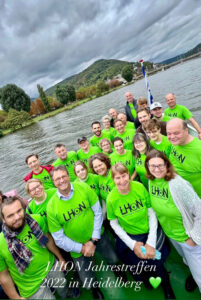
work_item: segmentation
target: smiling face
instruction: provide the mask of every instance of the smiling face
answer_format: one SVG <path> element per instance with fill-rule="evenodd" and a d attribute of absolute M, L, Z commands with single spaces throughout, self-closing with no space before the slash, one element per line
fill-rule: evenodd
<path fill-rule="evenodd" d="M 34 156 L 29 157 L 28 161 L 27 162 L 28 167 L 35 173 L 36 173 L 40 171 L 40 161 L 37 157 L 33 155 Z"/>
<path fill-rule="evenodd" d="M 123 194 L 128 193 L 130 189 L 130 184 L 129 175 L 128 173 L 124 173 L 122 174 L 118 172 L 116 172 L 116 174 L 114 176 L 114 182 L 119 192 Z"/>
<path fill-rule="evenodd" d="M 108 153 L 112 152 L 111 151 L 111 146 L 109 142 L 105 141 L 103 141 L 100 146 L 103 151 L 103 152 Z"/>
<path fill-rule="evenodd" d="M 166 94 L 165 100 L 166 98 L 166 102 L 170 109 L 173 109 L 176 105 L 176 97 L 172 94 L 168 94 L 167 96 Z"/>
<path fill-rule="evenodd" d="M 146 111 L 142 111 L 138 113 L 138 117 L 139 121 L 141 124 L 142 125 L 146 125 L 147 123 L 150 119 L 150 113 L 149 115 Z"/>
<path fill-rule="evenodd" d="M 174 119 L 170 121 L 167 123 L 166 131 L 167 129 L 167 135 L 168 139 L 172 145 L 185 145 L 189 134 L 188 133 L 188 128 L 186 128 L 184 129 L 182 120 L 176 119 Z"/>
<path fill-rule="evenodd" d="M 88 152 L 89 150 L 89 142 L 87 141 L 81 141 L 83 142 L 79 143 L 79 146 L 84 152 Z"/>
<path fill-rule="evenodd" d="M 70 180 L 69 176 L 65 171 L 61 170 L 58 170 L 53 173 L 53 177 L 52 177 L 54 184 L 58 189 L 58 191 L 62 194 L 68 194 L 68 193 L 70 190 Z"/>
<path fill-rule="evenodd" d="M 112 107 L 109 111 L 109 114 L 111 118 L 116 119 L 117 117 L 117 111 L 114 109 Z"/>
<path fill-rule="evenodd" d="M 164 178 L 167 172 L 167 168 L 165 163 L 163 159 L 158 157 L 154 157 L 156 158 L 151 158 L 148 163 L 149 170 L 152 175 L 156 178 L 159 179 Z"/>
<path fill-rule="evenodd" d="M 96 123 L 98 124 L 93 124 L 92 129 L 93 133 L 98 137 L 102 136 L 101 135 L 101 128 L 100 124 Z"/>
<path fill-rule="evenodd" d="M 122 121 L 118 120 L 120 121 L 115 122 L 115 129 L 119 132 L 117 133 L 121 133 L 120 134 L 124 132 L 124 129 L 125 127 Z"/>
<path fill-rule="evenodd" d="M 58 158 L 60 158 L 62 160 L 66 160 L 67 158 L 67 151 L 65 147 L 63 146 L 59 147 L 58 146 L 55 150 L 55 152 Z"/>
<path fill-rule="evenodd" d="M 76 165 L 75 168 L 75 173 L 78 178 L 82 180 L 86 179 L 88 174 L 87 169 L 85 168 L 81 165 Z"/>
<path fill-rule="evenodd" d="M 135 149 L 137 150 L 142 154 L 146 152 L 147 148 L 146 142 L 142 139 L 139 139 L 135 141 L 134 144 Z"/>
<path fill-rule="evenodd" d="M 121 120 L 126 126 L 127 120 L 127 118 L 125 114 L 121 113 L 118 114 L 118 119 Z"/>
<path fill-rule="evenodd" d="M 36 181 L 37 182 L 30 182 L 28 186 L 29 194 L 31 197 L 37 199 L 35 200 L 42 198 L 44 196 L 45 192 L 42 184 L 41 183 Z"/>
<path fill-rule="evenodd" d="M 95 173 L 99 175 L 104 176 L 107 174 L 107 167 L 105 163 L 98 159 L 94 159 L 92 163 L 93 167 Z"/>
<path fill-rule="evenodd" d="M 132 94 L 129 92 L 128 91 L 125 95 L 126 100 L 128 103 L 132 103 L 134 98 Z"/>
<path fill-rule="evenodd" d="M 114 147 L 117 153 L 121 155 L 122 154 L 124 154 L 124 147 L 123 143 L 119 140 L 118 140 L 114 142 Z"/>
<path fill-rule="evenodd" d="M 150 139 L 151 139 L 156 142 L 160 141 L 161 135 L 161 130 L 156 127 L 154 128 L 153 129 L 149 131 L 150 130 L 146 130 L 146 132 Z"/>
<path fill-rule="evenodd" d="M 17 200 L 12 203 L 8 205 L 5 205 L 2 210 L 3 219 L 3 223 L 9 228 L 13 231 L 15 231 L 19 230 L 24 227 L 25 221 L 25 213 L 21 203 L 19 200 Z"/>
<path fill-rule="evenodd" d="M 163 109 L 161 107 L 157 107 L 151 110 L 151 114 L 157 118 L 161 118 L 162 116 Z"/>

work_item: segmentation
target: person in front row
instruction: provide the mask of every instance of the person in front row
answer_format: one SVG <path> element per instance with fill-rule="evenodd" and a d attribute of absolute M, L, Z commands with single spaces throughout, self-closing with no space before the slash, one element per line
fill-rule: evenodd
<path fill-rule="evenodd" d="M 84 287 L 88 289 L 92 288 L 93 298 L 103 299 L 104 297 L 100 289 L 93 287 L 93 282 L 97 280 L 94 273 L 90 267 L 93 260 L 93 257 L 96 250 L 96 246 L 101 236 L 101 228 L 103 220 L 101 207 L 97 196 L 93 190 L 85 183 L 77 182 L 70 183 L 70 180 L 68 172 L 64 166 L 58 166 L 53 169 L 52 174 L 52 178 L 57 190 L 56 194 L 51 198 L 47 206 L 47 214 L 48 226 L 57 246 L 65 251 L 70 252 Z M 81 269 L 77 267 L 80 265 Z"/>
<path fill-rule="evenodd" d="M 156 150 L 152 150 L 147 156 L 145 163 L 148 179 L 149 177 L 149 186 L 151 205 L 155 212 L 163 230 L 170 240 L 177 251 L 186 261 L 189 267 L 193 277 L 197 284 L 201 293 L 201 211 L 201 200 L 193 189 L 190 183 L 185 180 L 175 173 L 174 168 L 165 154 Z M 191 278 L 187 278 L 186 287 L 187 290 L 191 291 L 193 290 L 189 283 L 192 282 Z"/>
<path fill-rule="evenodd" d="M 162 286 L 164 293 L 166 299 L 175 299 L 174 293 L 171 287 L 168 274 L 163 264 L 169 254 L 169 250 L 164 242 L 164 239 L 159 238 L 157 241 L 157 218 L 150 204 L 149 194 L 145 188 L 141 183 L 131 181 L 129 175 L 128 169 L 122 163 L 118 163 L 112 167 L 112 177 L 116 186 L 108 196 L 107 201 L 107 216 L 110 221 L 111 226 L 117 235 L 116 246 L 117 252 L 118 254 L 126 265 L 136 266 L 139 262 L 144 265 L 154 266 L 154 270 L 147 272 L 147 269 L 142 270 L 141 274 L 133 274 L 136 281 L 143 281 L 146 286 L 149 286 L 149 279 L 152 274 L 155 276 L 160 276 L 162 280 Z M 159 248 L 161 253 L 161 260 L 153 260 L 155 257 L 157 248 Z M 142 252 L 141 246 L 144 246 L 146 250 L 145 256 Z"/>
<path fill-rule="evenodd" d="M 53 286 L 58 281 L 63 284 L 63 288 L 56 288 L 60 298 L 65 298 L 67 294 L 67 290 L 66 281 L 63 272 L 59 268 L 63 269 L 62 264 L 65 266 L 65 262 L 48 231 L 47 225 L 44 219 L 39 215 L 34 215 L 30 216 L 26 214 L 23 204 L 17 196 L 13 197 L 9 197 L 4 200 L 0 208 L 0 211 L 3 222 L 2 232 L 0 235 L 0 282 L 6 294 L 12 299 L 23 299 L 27 298 L 36 299 L 55 299 L 55 296 L 52 294 L 48 285 L 49 280 L 53 280 Z M 55 259 L 54 255 L 58 258 L 59 262 Z M 18 290 L 17 292 L 15 285 L 17 286 Z"/>

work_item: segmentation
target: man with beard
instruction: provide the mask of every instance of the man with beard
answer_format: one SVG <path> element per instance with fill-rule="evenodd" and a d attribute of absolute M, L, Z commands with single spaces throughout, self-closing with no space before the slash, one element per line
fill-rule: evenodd
<path fill-rule="evenodd" d="M 101 126 L 100 122 L 96 121 L 91 124 L 92 131 L 94 134 L 90 139 L 90 144 L 93 146 L 99 147 L 99 143 L 101 139 L 106 138 L 110 140 L 111 142 L 111 136 L 110 134 L 106 132 L 102 132 L 101 127 Z M 101 153 L 101 150 L 100 151 Z"/>
<path fill-rule="evenodd" d="M 8 297 L 12 299 L 23 299 L 27 298 L 36 299 L 55 299 L 54 295 L 51 292 L 48 282 L 52 280 L 52 282 L 59 279 L 60 283 L 58 287 L 63 284 L 62 288 L 56 288 L 57 292 L 61 298 L 65 298 L 67 289 L 64 276 L 62 271 L 65 265 L 65 262 L 48 231 L 47 225 L 43 218 L 39 215 L 34 215 L 30 216 L 26 214 L 22 203 L 18 197 L 14 196 L 15 197 L 9 197 L 4 200 L 0 208 L 0 212 L 3 222 L 2 232 L 0 235 L 0 281 L 3 288 Z M 58 258 L 59 262 L 55 260 L 54 254 Z M 18 290 L 17 292 L 15 285 L 17 286 Z"/>

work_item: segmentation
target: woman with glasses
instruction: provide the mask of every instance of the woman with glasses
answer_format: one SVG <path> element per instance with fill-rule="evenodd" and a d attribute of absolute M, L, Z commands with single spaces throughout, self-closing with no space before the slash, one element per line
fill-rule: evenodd
<path fill-rule="evenodd" d="M 104 128 L 102 131 L 103 133 L 106 132 L 110 134 L 112 142 L 113 140 L 116 135 L 116 129 L 112 127 L 111 128 L 110 117 L 107 115 L 106 115 L 102 117 L 102 121 Z"/>
<path fill-rule="evenodd" d="M 187 263 L 189 267 L 193 277 L 197 284 L 201 293 L 201 214 L 201 200 L 196 193 L 190 183 L 186 181 L 174 172 L 173 166 L 165 155 L 165 154 L 156 150 L 152 150 L 147 156 L 145 164 L 149 181 L 149 188 L 151 203 L 151 205 L 155 212 L 162 228 L 166 235 L 167 235 L 178 252 L 184 259 Z M 186 283 L 186 289 L 189 289 L 188 282 L 189 284 L 189 277 Z"/>
<path fill-rule="evenodd" d="M 149 278 L 152 276 L 160 276 L 162 280 L 162 285 L 166 299 L 175 299 L 175 297 L 170 284 L 168 275 L 163 265 L 169 253 L 163 239 L 157 237 L 157 219 L 153 210 L 150 206 L 149 194 L 145 187 L 140 183 L 131 181 L 128 170 L 123 164 L 118 163 L 112 167 L 112 177 L 115 184 L 114 188 L 107 198 L 107 216 L 110 221 L 111 226 L 117 235 L 116 244 L 117 253 L 122 260 L 124 264 L 131 266 L 143 265 L 144 267 L 139 273 L 135 272 L 135 268 L 132 269 L 133 271 L 132 275 L 136 281 L 143 281 L 148 288 L 149 286 Z M 160 249 L 161 255 L 161 259 L 155 259 L 156 253 L 156 249 Z M 153 273 L 145 267 L 146 265 L 154 266 Z M 143 254 L 141 246 L 145 248 L 146 252 Z"/>
<path fill-rule="evenodd" d="M 148 150 L 149 152 L 151 148 L 149 142 L 144 134 L 140 133 L 136 133 L 133 139 L 133 150 L 132 152 L 135 159 L 135 171 L 132 176 L 131 178 L 133 181 L 136 177 L 138 175 L 142 184 L 148 189 L 148 181 L 146 177 L 145 161 Z"/>
<path fill-rule="evenodd" d="M 99 146 L 103 152 L 105 154 L 109 156 L 113 153 L 113 151 L 111 147 L 112 146 L 111 141 L 105 138 L 104 138 L 99 142 Z"/>
<path fill-rule="evenodd" d="M 40 179 L 32 178 L 33 179 L 29 179 L 26 184 L 25 189 L 27 193 L 32 199 L 30 203 L 28 205 L 26 209 L 26 212 L 29 214 L 40 214 L 41 216 L 46 218 L 47 217 L 46 210 L 48 202 L 51 198 L 56 192 L 56 188 L 49 189 L 45 191 L 43 185 L 42 181 Z"/>

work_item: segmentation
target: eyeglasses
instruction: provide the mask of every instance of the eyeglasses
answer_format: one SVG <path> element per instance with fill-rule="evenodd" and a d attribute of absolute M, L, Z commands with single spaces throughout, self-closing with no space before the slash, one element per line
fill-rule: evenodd
<path fill-rule="evenodd" d="M 134 142 L 134 145 L 140 145 L 146 142 L 144 141 L 140 141 L 138 142 Z"/>
<path fill-rule="evenodd" d="M 29 189 L 29 190 L 30 193 L 34 192 L 35 193 L 37 189 L 41 189 L 43 186 L 40 184 L 38 184 L 38 185 L 31 189 Z"/>
<path fill-rule="evenodd" d="M 155 170 L 156 168 L 160 169 L 164 169 L 166 165 L 165 164 L 161 164 L 157 165 L 152 164 L 148 166 L 150 167 L 148 168 Z"/>
<path fill-rule="evenodd" d="M 62 180 L 63 180 L 69 177 L 68 175 L 64 175 L 60 177 L 59 177 L 53 180 L 56 182 L 60 182 L 62 178 Z"/>

